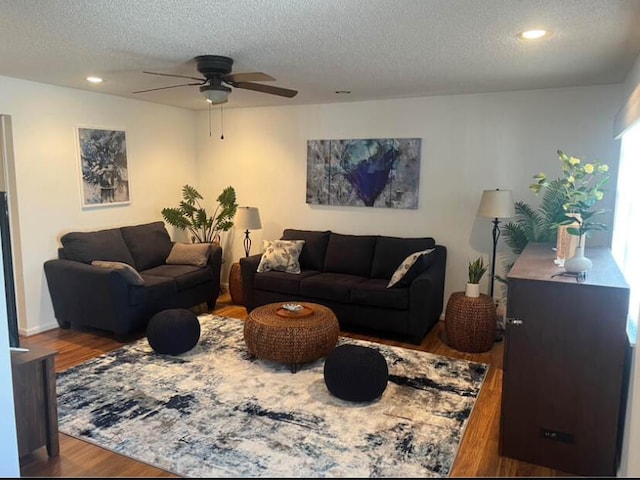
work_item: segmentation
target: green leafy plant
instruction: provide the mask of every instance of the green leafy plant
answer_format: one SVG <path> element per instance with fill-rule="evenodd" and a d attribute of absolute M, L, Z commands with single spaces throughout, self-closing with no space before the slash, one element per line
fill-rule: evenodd
<path fill-rule="evenodd" d="M 478 257 L 475 261 L 469 261 L 468 270 L 468 283 L 477 284 L 479 283 L 482 277 L 486 272 L 487 268 L 482 257 Z"/>
<path fill-rule="evenodd" d="M 604 197 L 603 187 L 607 182 L 609 178 L 607 173 L 609 169 L 608 165 L 598 161 L 585 163 L 579 158 L 567 155 L 558 149 L 558 157 L 561 162 L 563 175 L 559 180 L 559 189 L 564 197 L 563 207 L 564 213 L 564 218 L 558 225 L 571 225 L 577 222 L 579 227 L 571 227 L 567 229 L 568 233 L 582 237 L 583 233 L 589 236 L 590 231 L 607 229 L 607 225 L 593 220 L 593 217 L 606 213 L 606 209 L 594 209 L 594 205 Z M 545 173 L 541 173 L 534 176 L 536 183 L 530 185 L 530 189 L 536 193 L 550 186 Z"/>
<path fill-rule="evenodd" d="M 180 203 L 179 207 L 162 209 L 162 215 L 165 221 L 171 225 L 182 230 L 189 230 L 193 243 L 210 243 L 219 238 L 220 233 L 229 230 L 233 225 L 233 221 L 238 205 L 236 201 L 236 194 L 234 188 L 230 186 L 226 187 L 217 198 L 217 205 L 213 215 L 209 216 L 199 201 L 204 199 L 194 187 L 187 184 L 183 186 L 182 193 L 183 199 Z"/>
<path fill-rule="evenodd" d="M 515 203 L 515 219 L 503 225 L 501 229 L 505 243 L 510 247 L 514 254 L 520 255 L 529 242 L 538 243 L 554 243 L 556 239 L 558 225 L 566 219 L 563 206 L 565 202 L 565 197 L 560 178 L 547 183 L 540 206 L 535 208 L 524 202 L 520 201 Z"/>

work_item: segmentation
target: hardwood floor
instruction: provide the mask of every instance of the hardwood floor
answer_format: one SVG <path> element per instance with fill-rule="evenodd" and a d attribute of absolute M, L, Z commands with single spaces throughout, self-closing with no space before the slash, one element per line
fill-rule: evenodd
<path fill-rule="evenodd" d="M 487 363 L 491 366 L 473 411 L 451 473 L 451 477 L 507 477 L 524 476 L 539 477 L 572 476 L 552 469 L 498 456 L 498 450 L 503 342 L 496 342 L 489 352 L 474 354 L 459 352 L 447 346 L 444 339 L 444 326 L 441 321 L 425 338 L 420 346 L 345 332 L 340 332 L 344 336 L 424 351 L 446 356 Z M 60 433 L 60 453 L 58 457 L 49 458 L 44 447 L 20 459 L 21 477 L 177 477 L 172 474 Z M 60 352 L 55 360 L 57 373 L 124 345 L 102 334 L 55 329 L 40 334 L 21 338 L 21 346 L 39 345 Z M 232 304 L 229 293 L 225 292 L 220 296 L 213 314 L 243 319 L 248 315 L 244 307 Z"/>

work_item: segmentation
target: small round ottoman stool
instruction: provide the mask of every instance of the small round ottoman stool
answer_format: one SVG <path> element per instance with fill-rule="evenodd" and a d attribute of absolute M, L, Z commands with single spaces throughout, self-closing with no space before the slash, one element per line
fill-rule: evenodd
<path fill-rule="evenodd" d="M 324 381 L 331 394 L 343 400 L 354 402 L 369 402 L 379 398 L 387 387 L 388 377 L 388 367 L 384 357 L 378 350 L 367 347 L 347 344 L 336 347 L 327 357 L 324 366 Z"/>
<path fill-rule="evenodd" d="M 162 354 L 177 355 L 191 350 L 197 343 L 199 339 L 201 330 L 199 321 L 196 314 L 187 309 L 168 309 L 155 314 L 150 320 L 148 324 L 146 333 L 149 344 L 155 352 Z"/>

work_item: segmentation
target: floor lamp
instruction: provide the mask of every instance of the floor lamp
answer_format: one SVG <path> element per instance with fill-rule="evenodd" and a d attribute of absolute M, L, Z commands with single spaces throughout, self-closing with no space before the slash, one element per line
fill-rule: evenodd
<path fill-rule="evenodd" d="M 254 230 L 261 229 L 262 227 L 258 208 L 254 207 L 242 207 L 242 206 L 237 209 L 234 219 L 234 226 L 238 229 L 245 230 L 244 247 L 246 257 L 249 257 L 251 246 L 251 240 L 249 236 L 250 230 Z"/>
<path fill-rule="evenodd" d="M 481 199 L 480 205 L 478 211 L 478 215 L 487 218 L 492 218 L 493 226 L 492 234 L 493 240 L 493 245 L 491 269 L 490 295 L 493 300 L 494 291 L 496 252 L 497 245 L 500 234 L 499 222 L 501 218 L 509 218 L 515 216 L 514 202 L 511 190 L 502 190 L 496 189 L 494 190 L 484 190 Z"/>
<path fill-rule="evenodd" d="M 244 246 L 245 256 L 249 258 L 251 246 L 250 230 L 262 229 L 258 207 L 246 207 L 240 206 L 236 211 L 234 219 L 234 228 L 245 231 Z M 231 265 L 229 276 L 229 290 L 233 304 L 243 304 L 242 281 L 241 271 L 239 261 Z"/>

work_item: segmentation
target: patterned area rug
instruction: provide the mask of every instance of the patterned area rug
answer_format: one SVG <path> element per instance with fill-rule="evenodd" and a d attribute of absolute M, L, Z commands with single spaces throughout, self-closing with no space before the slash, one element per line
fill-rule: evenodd
<path fill-rule="evenodd" d="M 126 456 L 186 477 L 448 477 L 474 403 L 487 373 L 487 365 L 340 337 L 339 344 L 350 343 L 376 348 L 385 356 L 389 369 L 389 383 L 382 396 L 374 402 L 353 403 L 340 400 L 328 393 L 323 376 L 324 359 L 302 366 L 292 375 L 289 366 L 250 357 L 244 344 L 242 320 L 207 315 L 199 315 L 202 333 L 198 345 L 184 355 L 172 356 L 155 354 L 145 338 L 57 375 L 59 431 Z"/>

